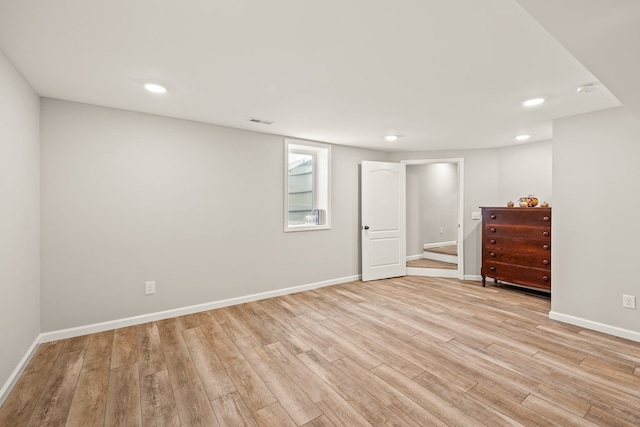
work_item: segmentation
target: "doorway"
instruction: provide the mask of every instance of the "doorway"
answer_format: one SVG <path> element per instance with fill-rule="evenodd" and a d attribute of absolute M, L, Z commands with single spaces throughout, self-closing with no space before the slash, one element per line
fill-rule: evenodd
<path fill-rule="evenodd" d="M 413 275 L 464 279 L 463 224 L 463 158 L 444 159 L 402 160 L 406 165 L 406 192 L 407 274 Z"/>

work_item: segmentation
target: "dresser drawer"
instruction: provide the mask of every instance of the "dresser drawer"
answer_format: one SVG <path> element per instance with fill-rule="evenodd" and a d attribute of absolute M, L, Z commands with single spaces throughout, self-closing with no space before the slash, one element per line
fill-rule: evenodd
<path fill-rule="evenodd" d="M 496 247 L 492 248 L 486 248 L 483 252 L 483 262 L 495 262 L 512 264 L 521 266 L 538 268 L 548 270 L 551 268 L 551 253 L 548 251 L 538 251 L 532 252 L 528 251 L 524 251 L 520 248 L 513 248 Z"/>
<path fill-rule="evenodd" d="M 526 226 L 537 225 L 548 225 L 550 228 L 551 218 L 550 208 L 484 208 L 482 213 L 483 223 L 488 225 L 495 224 L 528 225 Z"/>
<path fill-rule="evenodd" d="M 547 289 L 551 289 L 551 270 L 535 268 L 503 263 L 486 261 L 488 262 L 483 262 L 482 275 L 496 279 L 532 287 Z"/>
<path fill-rule="evenodd" d="M 530 226 L 506 224 L 486 224 L 483 230 L 483 234 L 486 236 L 503 237 L 512 237 L 516 236 L 520 239 L 550 240 L 551 236 L 551 228 L 550 224 L 542 224 L 539 226 Z"/>
<path fill-rule="evenodd" d="M 490 251 L 497 248 L 512 249 L 517 249 L 531 253 L 531 252 L 550 253 L 551 247 L 550 240 L 544 240 L 542 239 L 538 240 L 521 238 L 517 236 L 499 237 L 492 235 L 486 236 L 486 232 L 483 242 L 484 249 Z"/>

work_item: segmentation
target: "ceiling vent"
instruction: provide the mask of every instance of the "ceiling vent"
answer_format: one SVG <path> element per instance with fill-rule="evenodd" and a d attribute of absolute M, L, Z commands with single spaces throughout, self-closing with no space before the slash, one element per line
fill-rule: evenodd
<path fill-rule="evenodd" d="M 255 118 L 250 118 L 249 121 L 255 123 L 259 123 L 267 125 L 270 125 L 274 123 L 273 121 L 266 120 Z"/>

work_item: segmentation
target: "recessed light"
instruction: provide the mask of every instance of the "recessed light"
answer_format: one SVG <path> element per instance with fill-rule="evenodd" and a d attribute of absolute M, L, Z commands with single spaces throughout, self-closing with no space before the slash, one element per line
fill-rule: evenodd
<path fill-rule="evenodd" d="M 396 135 L 389 135 L 385 136 L 385 139 L 390 142 L 394 141 L 398 139 L 398 136 Z"/>
<path fill-rule="evenodd" d="M 577 94 L 587 94 L 595 91 L 598 87 L 597 88 L 597 83 L 590 83 L 579 86 L 576 90 Z"/>
<path fill-rule="evenodd" d="M 166 88 L 160 85 L 153 83 L 146 83 L 144 86 L 145 89 L 150 92 L 160 94 L 164 93 L 168 90 Z"/>
<path fill-rule="evenodd" d="M 530 137 L 530 135 L 528 134 L 522 134 L 515 137 L 515 139 L 519 141 L 525 141 L 529 139 Z"/>
<path fill-rule="evenodd" d="M 522 105 L 527 107 L 534 106 L 542 104 L 545 100 L 545 99 L 540 97 L 538 98 L 534 98 L 526 100 L 523 103 L 522 101 Z"/>

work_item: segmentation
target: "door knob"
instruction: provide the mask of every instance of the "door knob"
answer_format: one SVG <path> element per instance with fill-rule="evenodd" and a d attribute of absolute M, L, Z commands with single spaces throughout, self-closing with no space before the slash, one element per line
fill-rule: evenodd
<path fill-rule="evenodd" d="M 366 230 L 370 229 L 369 228 L 369 226 L 365 225 L 364 228 Z"/>

